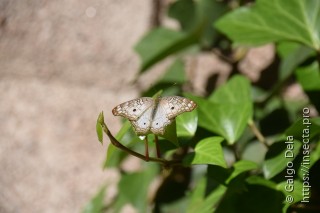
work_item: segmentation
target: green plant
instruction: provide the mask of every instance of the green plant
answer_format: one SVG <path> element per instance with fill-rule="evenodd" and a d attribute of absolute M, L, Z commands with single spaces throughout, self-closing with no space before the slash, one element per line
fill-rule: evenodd
<path fill-rule="evenodd" d="M 312 116 L 320 113 L 320 0 L 258 0 L 250 5 L 241 5 L 242 1 L 225 1 L 219 2 L 211 0 L 177 0 L 168 7 L 168 15 L 179 22 L 181 30 L 177 31 L 163 27 L 159 27 L 148 32 L 135 47 L 142 61 L 140 73 L 145 72 L 154 65 L 170 55 L 173 59 L 173 63 L 158 83 L 142 94 L 150 96 L 162 88 L 164 95 L 183 95 L 195 101 L 198 105 L 197 110 L 177 117 L 176 132 L 179 142 L 178 147 L 164 139 L 160 141 L 160 147 L 164 160 L 150 159 L 159 163 L 141 161 L 141 170 L 134 172 L 123 171 L 118 187 L 119 192 L 115 199 L 106 205 L 103 201 L 105 186 L 99 192 L 84 212 L 119 212 L 124 205 L 129 203 L 140 212 L 226 212 L 310 212 L 312 208 L 319 212 L 320 208 L 316 197 L 320 190 L 319 182 L 320 152 L 320 117 Z M 203 51 L 207 51 L 218 48 L 234 69 L 227 82 L 204 97 L 195 96 L 191 90 L 187 94 L 183 89 L 188 82 L 185 73 L 185 55 L 194 56 Z M 269 89 L 264 89 L 258 84 L 253 85 L 246 77 L 238 72 L 237 67 L 238 60 L 229 57 L 236 48 L 262 45 L 274 42 L 278 61 L 273 62 L 272 82 L 269 82 Z M 135 134 L 127 120 L 114 139 L 105 124 L 101 113 L 97 122 L 97 131 L 101 143 L 104 130 L 113 143 L 109 145 L 104 168 L 121 168 L 121 164 L 130 154 L 139 157 L 130 150 L 142 151 L 143 145 Z M 293 83 L 299 84 L 308 98 L 304 99 L 289 99 L 281 92 Z M 148 190 L 153 180 L 160 175 L 163 179 L 151 201 L 148 197 Z M 231 9 L 230 5 L 238 5 Z"/>

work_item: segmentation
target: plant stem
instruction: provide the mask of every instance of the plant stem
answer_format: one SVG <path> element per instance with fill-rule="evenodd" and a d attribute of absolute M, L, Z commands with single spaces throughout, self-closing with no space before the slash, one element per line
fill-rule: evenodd
<path fill-rule="evenodd" d="M 154 140 L 156 147 L 157 157 L 160 158 L 161 156 L 160 149 L 158 141 L 158 137 L 159 136 L 155 135 L 155 142 Z"/>
<path fill-rule="evenodd" d="M 264 146 L 268 148 L 270 146 L 267 143 L 266 139 L 265 138 L 252 120 L 251 122 L 250 120 L 249 124 L 248 124 L 254 134 L 257 138 Z"/>
<path fill-rule="evenodd" d="M 109 130 L 107 126 L 102 119 L 101 121 L 100 119 L 100 124 L 104 132 L 106 133 L 110 140 L 113 145 L 118 148 L 132 155 L 145 161 L 148 161 L 160 163 L 164 165 L 166 167 L 168 167 L 176 165 L 181 165 L 181 161 L 175 160 L 171 160 L 169 161 L 161 158 L 157 158 L 145 156 L 130 149 L 120 143 L 112 134 Z"/>

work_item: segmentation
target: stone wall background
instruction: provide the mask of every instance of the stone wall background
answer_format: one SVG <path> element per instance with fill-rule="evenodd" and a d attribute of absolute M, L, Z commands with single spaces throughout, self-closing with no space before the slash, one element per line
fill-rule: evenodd
<path fill-rule="evenodd" d="M 132 47 L 148 29 L 151 10 L 151 1 L 147 0 L 134 1 L 128 0 L 85 0 L 81 1 L 71 0 L 67 1 L 61 0 L 54 1 L 42 0 L 35 1 L 1 0 L 0 5 L 0 169 L 0 212 L 8 213 L 19 212 L 62 212 L 79 212 L 103 183 L 114 184 L 118 176 L 114 170 L 103 171 L 102 167 L 107 145 L 101 146 L 97 140 L 95 130 L 96 118 L 101 110 L 107 111 L 106 118 L 112 123 L 111 130 L 116 131 L 120 126 L 119 119 L 111 116 L 111 110 L 115 105 L 138 95 L 138 87 L 130 84 L 139 67 L 139 60 Z M 116 189 L 110 186 L 111 193 Z"/>

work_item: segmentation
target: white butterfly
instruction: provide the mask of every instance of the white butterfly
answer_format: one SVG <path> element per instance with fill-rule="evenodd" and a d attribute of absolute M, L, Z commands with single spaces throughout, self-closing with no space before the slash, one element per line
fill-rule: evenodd
<path fill-rule="evenodd" d="M 189 112 L 195 109 L 197 105 L 193 101 L 183 97 L 175 96 L 170 96 L 166 97 L 159 97 L 155 99 L 148 97 L 144 97 L 128 101 L 121 104 L 115 107 L 112 111 L 113 115 L 117 116 L 121 116 L 129 119 L 138 135 L 146 135 L 150 133 L 157 135 L 163 135 L 165 132 L 165 127 L 172 123 L 174 121 L 175 117 L 184 112 Z"/>

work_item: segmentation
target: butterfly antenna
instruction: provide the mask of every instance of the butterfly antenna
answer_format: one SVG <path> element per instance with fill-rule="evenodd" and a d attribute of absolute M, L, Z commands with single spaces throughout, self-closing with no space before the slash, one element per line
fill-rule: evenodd
<path fill-rule="evenodd" d="M 148 138 L 146 135 L 145 140 L 145 153 L 146 161 L 149 161 L 149 156 L 148 143 Z"/>

